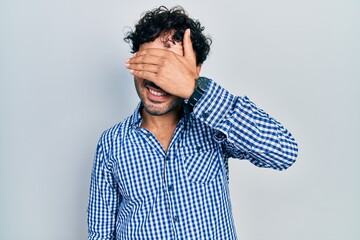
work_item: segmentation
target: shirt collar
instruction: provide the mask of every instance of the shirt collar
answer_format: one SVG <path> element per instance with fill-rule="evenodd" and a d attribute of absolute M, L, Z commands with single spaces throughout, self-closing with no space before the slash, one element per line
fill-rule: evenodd
<path fill-rule="evenodd" d="M 133 115 L 132 114 L 131 126 L 135 127 L 139 127 L 141 125 L 142 119 L 140 112 L 140 111 L 142 107 L 142 103 L 140 102 L 135 109 Z"/>

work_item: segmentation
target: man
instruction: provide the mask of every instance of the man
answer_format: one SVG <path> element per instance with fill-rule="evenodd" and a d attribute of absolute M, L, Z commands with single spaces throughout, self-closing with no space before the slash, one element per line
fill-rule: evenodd
<path fill-rule="evenodd" d="M 209 51 L 210 40 L 203 35 L 203 28 L 198 21 L 189 18 L 182 8 L 178 7 L 168 10 L 164 6 L 146 13 L 125 39 L 131 42 L 134 55 L 124 63 L 134 77 L 135 86 L 141 102 L 130 117 L 104 132 L 98 144 L 91 180 L 88 215 L 89 239 L 237 239 L 231 208 L 228 184 L 228 158 L 247 159 L 256 166 L 283 170 L 292 165 L 297 156 L 297 145 L 291 135 L 282 125 L 254 105 L 248 98 L 234 96 L 214 81 L 204 77 L 199 77 L 201 66 Z"/>

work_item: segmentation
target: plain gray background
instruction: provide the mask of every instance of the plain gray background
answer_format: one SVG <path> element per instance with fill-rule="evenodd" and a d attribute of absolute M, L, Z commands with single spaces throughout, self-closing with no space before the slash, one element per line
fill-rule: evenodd
<path fill-rule="evenodd" d="M 138 101 L 132 78 L 124 66 L 124 61 L 130 56 L 129 47 L 122 39 L 127 26 L 133 26 L 143 12 L 163 4 L 170 7 L 178 4 L 184 6 L 191 16 L 200 20 L 213 40 L 212 52 L 204 65 L 202 75 L 210 77 L 236 95 L 245 95 L 282 123 L 292 132 L 299 144 L 300 152 L 297 163 L 285 172 L 257 168 L 246 161 L 232 160 L 230 174 L 232 203 L 239 239 L 252 240 L 320 240 L 360 240 L 360 165 L 359 161 L 360 133 L 359 83 L 360 77 L 360 2 L 356 0 L 306 0 L 300 1 L 278 0 L 233 1 L 225 0 L 215 2 L 186 0 L 182 1 L 100 1 L 0 0 L 0 112 L 1 116 L 0 133 L 0 240 L 45 239 L 58 240 L 62 239 L 77 240 L 87 238 L 86 213 L 90 174 L 97 141 L 103 131 L 131 114 Z"/>

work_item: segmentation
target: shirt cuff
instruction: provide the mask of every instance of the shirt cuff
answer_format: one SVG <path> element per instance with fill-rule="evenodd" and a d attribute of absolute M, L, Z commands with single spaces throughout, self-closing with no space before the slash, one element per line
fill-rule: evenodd
<path fill-rule="evenodd" d="M 213 128 L 221 131 L 227 133 L 232 124 L 228 121 L 226 125 L 227 116 L 231 116 L 232 109 L 236 100 L 236 97 L 223 88 L 212 80 L 210 80 L 206 90 L 202 96 L 194 106 L 193 111 L 194 116 L 206 124 Z M 225 123 L 220 125 L 219 122 Z"/>

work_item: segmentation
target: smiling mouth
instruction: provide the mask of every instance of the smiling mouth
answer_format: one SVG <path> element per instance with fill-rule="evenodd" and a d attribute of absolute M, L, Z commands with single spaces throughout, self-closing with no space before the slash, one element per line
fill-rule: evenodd
<path fill-rule="evenodd" d="M 154 95 L 157 96 L 165 96 L 168 94 L 166 92 L 154 90 L 150 88 L 148 88 L 149 92 Z"/>
<path fill-rule="evenodd" d="M 152 82 L 147 80 L 146 82 L 145 80 L 144 87 L 146 87 L 152 95 L 157 96 L 165 96 L 169 94 L 162 90 L 162 89 Z"/>

